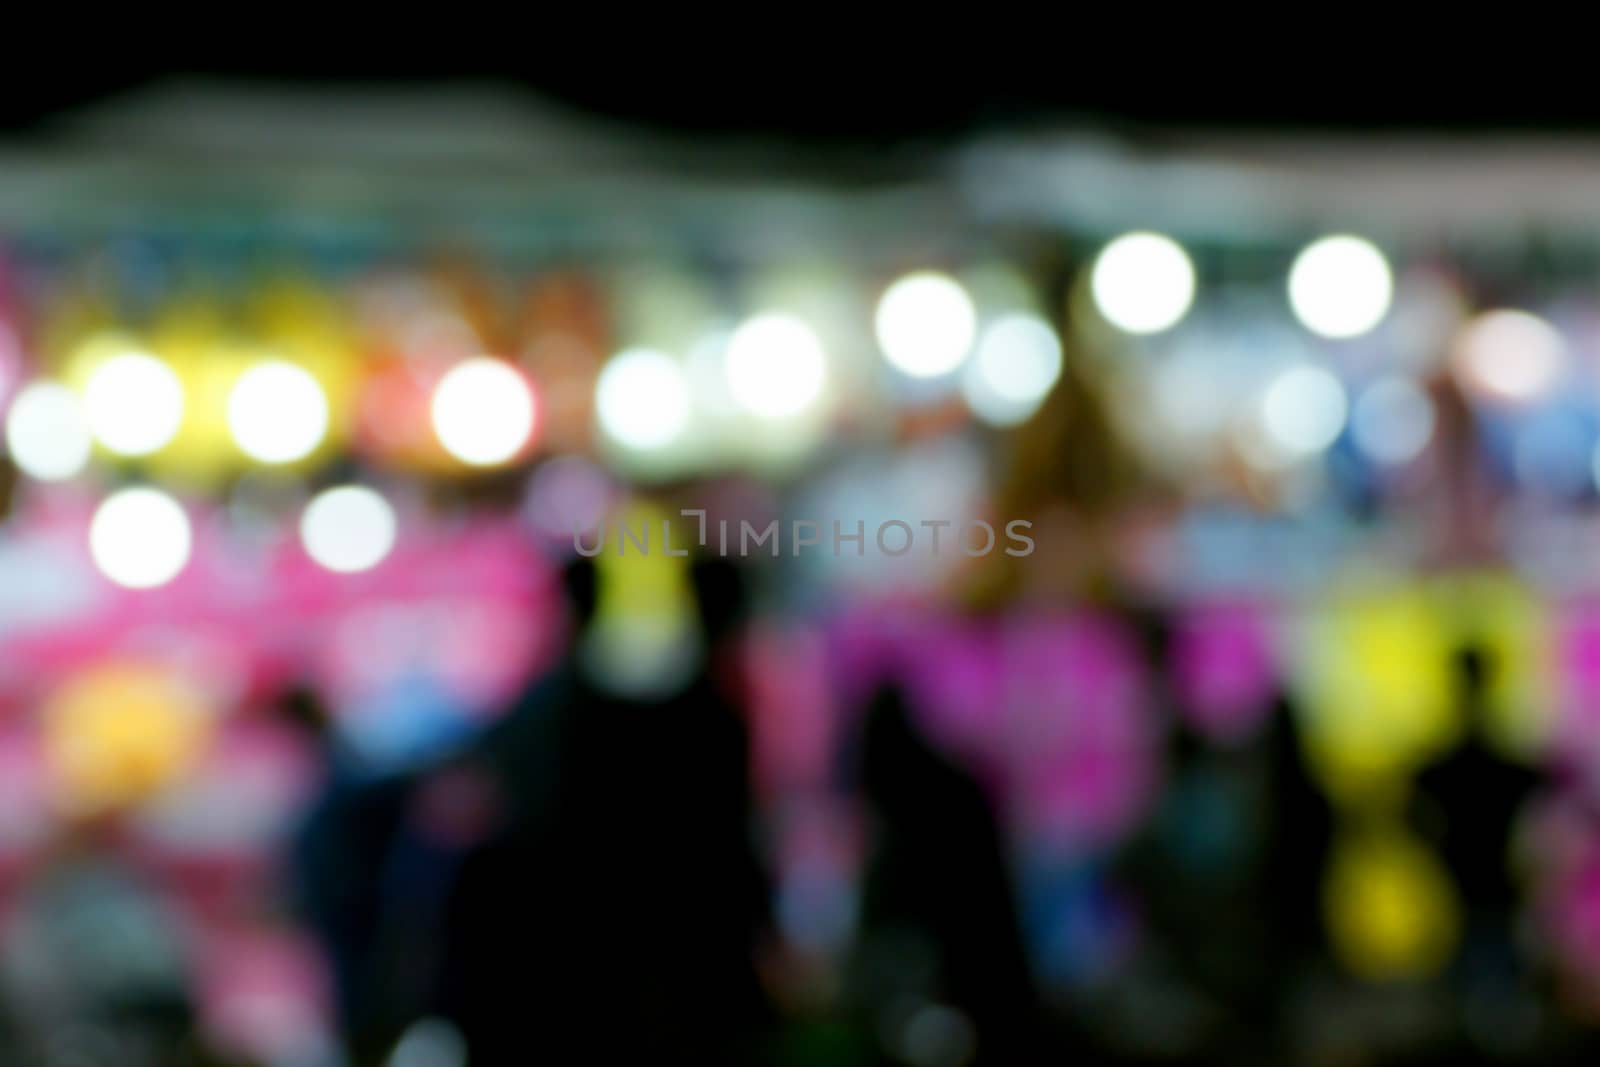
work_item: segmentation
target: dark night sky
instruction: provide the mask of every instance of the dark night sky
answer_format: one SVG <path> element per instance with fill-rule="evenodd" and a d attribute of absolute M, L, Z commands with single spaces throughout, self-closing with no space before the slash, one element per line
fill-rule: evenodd
<path fill-rule="evenodd" d="M 757 131 L 821 143 L 857 144 L 907 138 L 948 139 L 999 125 L 1077 121 L 1116 127 L 1424 131 L 1470 134 L 1527 131 L 1600 133 L 1600 94 L 1556 70 L 1535 81 L 1517 80 L 1512 69 L 1480 70 L 1476 61 L 1438 72 L 1420 69 L 1411 59 L 1337 53 L 1316 57 L 1277 47 L 1241 56 L 1195 47 L 1198 60 L 1169 66 L 1164 54 L 1101 48 L 1019 47 L 1013 35 L 969 42 L 963 51 L 922 54 L 921 68 L 890 70 L 871 41 L 847 55 L 802 45 L 775 53 L 708 48 L 698 56 L 675 52 L 647 62 L 599 49 L 566 51 L 520 37 L 494 55 L 480 44 L 468 50 L 435 49 L 472 61 L 416 63 L 393 58 L 377 47 L 330 50 L 311 60 L 262 47 L 213 62 L 141 66 L 114 61 L 50 64 L 8 81 L 0 95 L 0 131 L 26 134 L 63 111 L 170 75 L 194 75 L 319 85 L 488 79 L 520 85 L 577 108 L 654 127 L 710 135 Z"/>

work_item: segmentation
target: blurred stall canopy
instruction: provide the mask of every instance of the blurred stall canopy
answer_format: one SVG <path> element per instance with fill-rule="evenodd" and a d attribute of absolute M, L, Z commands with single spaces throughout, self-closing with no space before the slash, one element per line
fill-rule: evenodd
<path fill-rule="evenodd" d="M 707 136 L 680 127 L 643 125 L 576 108 L 507 81 L 322 85 L 177 77 L 63 112 L 0 145 L 0 224 L 13 236 L 94 237 L 131 230 L 236 237 L 263 229 L 282 239 L 388 241 L 461 236 L 489 249 L 590 251 L 688 241 L 756 255 L 795 248 L 871 256 L 960 249 L 1010 226 L 1098 236 L 1130 227 L 1158 227 L 1180 237 L 1226 244 L 1289 241 L 1326 226 L 1366 228 L 1396 240 L 1496 240 L 1542 230 L 1589 236 L 1600 223 L 1600 141 L 1583 134 L 1208 132 L 1189 126 L 1100 127 L 1069 118 L 991 125 L 953 137 L 829 141 L 750 131 Z"/>
<path fill-rule="evenodd" d="M 983 221 L 1029 223 L 1092 231 L 1149 226 L 1194 239 L 1251 241 L 1299 238 L 1309 230 L 1335 225 L 1417 238 L 1492 239 L 1540 228 L 1593 235 L 1600 220 L 1600 141 L 1588 137 L 1520 134 L 1481 136 L 1418 134 L 1148 132 L 1126 140 L 1076 130 L 988 136 L 960 150 L 958 167 L 965 201 Z"/>
<path fill-rule="evenodd" d="M 798 151 L 771 140 L 712 141 L 646 130 L 568 110 L 510 86 L 493 83 L 327 89 L 179 79 L 143 88 L 59 116 L 23 140 L 0 144 L 0 224 L 14 235 L 93 236 L 136 227 L 142 233 L 235 235 L 243 224 L 318 241 L 411 236 L 472 238 L 490 248 L 574 247 L 580 250 L 717 237 L 870 247 L 884 234 L 907 231 L 935 219 L 958 223 L 964 214 L 950 184 L 928 179 L 927 160 L 916 152 Z"/>

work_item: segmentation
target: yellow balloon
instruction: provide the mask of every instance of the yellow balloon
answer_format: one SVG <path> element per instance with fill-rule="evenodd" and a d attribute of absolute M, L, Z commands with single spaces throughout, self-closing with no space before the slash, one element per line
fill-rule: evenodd
<path fill-rule="evenodd" d="M 1558 671 L 1553 659 L 1557 645 L 1548 631 L 1548 616 L 1544 600 L 1531 587 L 1506 573 L 1462 576 L 1440 585 L 1438 610 L 1453 623 L 1460 639 L 1473 641 L 1485 650 L 1491 664 L 1486 695 L 1488 741 L 1510 759 L 1527 759 L 1537 754 L 1551 725 L 1549 711 L 1557 705 L 1552 689 Z"/>
<path fill-rule="evenodd" d="M 194 764 L 209 737 L 211 717 L 199 696 L 168 670 L 139 664 L 121 663 L 94 668 L 68 681 L 49 697 L 43 708 L 43 739 L 57 799 L 66 812 L 81 815 L 99 814 L 142 801 L 166 787 Z"/>
<path fill-rule="evenodd" d="M 1353 974 L 1369 980 L 1423 979 L 1439 972 L 1450 962 L 1460 939 L 1460 907 L 1454 887 L 1440 861 L 1397 825 L 1364 829 L 1336 844 L 1324 886 L 1324 911 L 1332 949 L 1342 965 Z"/>
<path fill-rule="evenodd" d="M 640 694 L 659 695 L 686 681 L 702 648 L 686 557 L 668 554 L 662 535 L 665 511 L 638 501 L 618 513 L 606 533 L 604 548 L 594 559 L 598 581 L 597 611 L 581 652 L 610 686 Z M 673 518 L 670 548 L 675 553 L 692 547 L 698 529 L 694 519 Z"/>
<path fill-rule="evenodd" d="M 1333 598 L 1316 610 L 1299 634 L 1297 682 L 1306 716 L 1305 735 L 1311 766 L 1335 800 L 1351 806 L 1370 807 L 1380 799 L 1393 800 L 1415 768 L 1455 739 L 1458 729 L 1451 661 L 1452 641 L 1425 589 L 1395 587 L 1354 592 Z"/>

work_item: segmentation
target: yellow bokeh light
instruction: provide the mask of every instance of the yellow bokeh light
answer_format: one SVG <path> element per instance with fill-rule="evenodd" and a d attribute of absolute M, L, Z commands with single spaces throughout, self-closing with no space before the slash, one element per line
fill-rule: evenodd
<path fill-rule="evenodd" d="M 1454 955 L 1460 936 L 1460 910 L 1455 890 L 1440 861 L 1397 826 L 1365 829 L 1336 845 L 1324 887 L 1324 907 L 1331 947 L 1343 967 L 1360 978 L 1377 981 L 1427 978 L 1443 969 Z"/>
<path fill-rule="evenodd" d="M 77 675 L 53 693 L 43 707 L 43 729 L 46 753 L 56 795 L 63 810 L 76 815 L 96 815 L 137 803 L 159 792 L 192 766 L 201 753 L 209 733 L 210 717 L 199 696 L 169 671 L 141 664 L 119 663 L 95 668 Z"/>
<path fill-rule="evenodd" d="M 1423 588 L 1374 589 L 1337 598 L 1320 608 L 1305 626 L 1299 650 L 1300 682 L 1306 714 L 1306 741 L 1312 767 L 1336 801 L 1358 806 L 1392 793 L 1414 769 L 1453 741 L 1458 728 L 1451 661 L 1452 639 Z"/>

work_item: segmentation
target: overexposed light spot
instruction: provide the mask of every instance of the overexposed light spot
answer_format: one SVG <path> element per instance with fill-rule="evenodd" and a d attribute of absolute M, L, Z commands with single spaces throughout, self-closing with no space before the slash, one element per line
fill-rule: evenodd
<path fill-rule="evenodd" d="M 814 403 L 821 393 L 826 373 L 826 359 L 819 338 L 807 323 L 795 315 L 779 312 L 764 312 L 745 321 L 729 337 L 724 365 L 729 392 L 734 402 L 749 413 L 774 419 L 796 415 Z"/>
<path fill-rule="evenodd" d="M 1455 370 L 1463 385 L 1475 392 L 1503 400 L 1524 401 L 1536 398 L 1553 387 L 1562 370 L 1565 357 L 1565 345 L 1559 333 L 1546 320 L 1521 310 L 1496 310 L 1481 314 L 1467 323 L 1457 338 L 1453 354 Z"/>
<path fill-rule="evenodd" d="M 348 485 L 325 490 L 312 499 L 300 517 L 300 533 L 303 546 L 313 560 L 329 570 L 346 573 L 368 570 L 382 561 L 394 547 L 397 533 L 397 521 L 393 509 L 380 493 L 366 486 Z"/>
<path fill-rule="evenodd" d="M 1091 287 L 1096 306 L 1109 322 L 1128 333 L 1149 334 L 1166 330 L 1181 320 L 1191 305 L 1195 294 L 1195 274 L 1191 261 L 1180 245 L 1164 235 L 1150 232 L 1135 232 L 1119 237 L 1104 248 L 1095 261 L 1091 277 Z"/>
<path fill-rule="evenodd" d="M 953 371 L 969 353 L 976 331 L 976 312 L 971 298 L 958 282 L 944 274 L 922 270 L 899 279 L 887 289 L 878 303 L 875 319 L 877 340 L 888 362 L 902 372 L 914 378 L 936 377 Z"/>
<path fill-rule="evenodd" d="M 161 586 L 175 578 L 188 562 L 192 546 L 192 535 L 188 517 L 180 504 L 164 491 L 146 487 L 121 489 L 107 497 L 97 509 L 91 521 L 89 533 L 90 552 L 96 566 L 109 579 L 119 585 L 139 589 Z"/>
<path fill-rule="evenodd" d="M 1357 399 L 1351 417 L 1351 432 L 1356 447 L 1376 463 L 1398 465 L 1408 462 L 1421 452 L 1432 436 L 1435 422 L 1434 406 L 1425 391 L 1409 379 L 1390 377 L 1374 383 L 1364 390 Z"/>
<path fill-rule="evenodd" d="M 1368 241 L 1357 236 L 1339 235 L 1320 239 L 1307 246 L 1295 259 L 1288 280 L 1289 301 L 1298 319 L 1311 331 L 1327 338 L 1351 338 L 1375 328 L 1388 311 L 1393 297 L 1393 272 L 1381 251 Z"/>
<path fill-rule="evenodd" d="M 431 408 L 434 431 L 444 449 L 461 462 L 474 466 L 492 466 L 509 461 L 527 446 L 535 431 L 535 402 L 529 383 L 520 372 L 502 360 L 480 355 L 453 366 L 435 387 Z"/>
<path fill-rule="evenodd" d="M 662 352 L 637 347 L 617 354 L 603 367 L 596 384 L 596 415 L 602 431 L 619 444 L 634 450 L 646 451 L 664 447 L 680 435 L 689 421 L 690 399 L 685 373 L 679 362 Z"/>
<path fill-rule="evenodd" d="M 986 327 L 980 336 L 976 352 L 963 374 L 962 391 L 970 408 L 979 418 L 993 425 L 1014 425 L 1031 415 L 1059 378 L 1062 370 L 1061 344 L 1056 333 L 1045 320 L 1031 313 L 1012 313 L 1000 317 Z"/>
<path fill-rule="evenodd" d="M 1339 380 L 1324 368 L 1303 364 L 1284 371 L 1272 382 L 1264 396 L 1262 411 L 1263 428 L 1274 444 L 1292 454 L 1307 455 L 1321 451 L 1333 443 L 1345 425 L 1347 410 L 1346 394 Z"/>
<path fill-rule="evenodd" d="M 297 365 L 283 360 L 271 360 L 251 366 L 242 374 L 229 395 L 227 414 L 229 428 L 237 444 L 249 457 L 264 463 L 288 463 L 306 457 L 322 442 L 329 425 L 328 401 L 320 384 L 308 371 Z"/>
<path fill-rule="evenodd" d="M 183 387 L 175 372 L 158 358 L 144 352 L 126 351 L 106 360 L 91 372 L 84 395 L 86 417 L 93 437 L 108 450 L 119 455 L 133 457 L 152 454 L 168 444 L 178 432 L 182 419 L 184 402 Z"/>
<path fill-rule="evenodd" d="M 6 419 L 5 433 L 7 449 L 20 471 L 35 479 L 53 481 L 71 478 L 84 468 L 90 456 L 92 441 L 83 407 L 76 393 L 64 385 L 52 382 L 34 382 L 24 387 L 14 399 Z"/>

